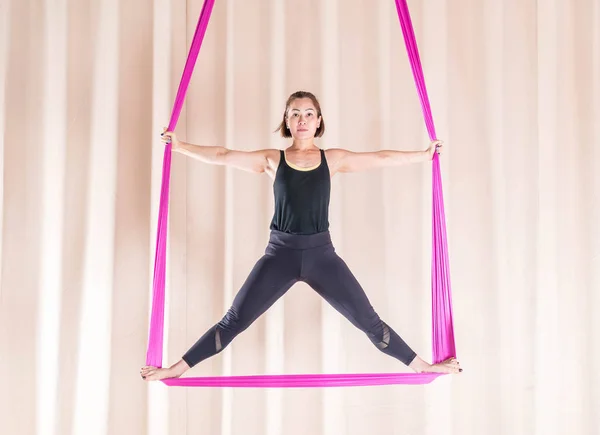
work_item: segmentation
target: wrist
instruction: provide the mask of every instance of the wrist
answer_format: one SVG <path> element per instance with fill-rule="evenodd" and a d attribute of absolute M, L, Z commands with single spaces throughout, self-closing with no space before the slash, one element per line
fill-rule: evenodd
<path fill-rule="evenodd" d="M 172 150 L 180 152 L 184 154 L 188 152 L 192 152 L 193 147 L 189 144 L 178 140 L 172 143 Z"/>

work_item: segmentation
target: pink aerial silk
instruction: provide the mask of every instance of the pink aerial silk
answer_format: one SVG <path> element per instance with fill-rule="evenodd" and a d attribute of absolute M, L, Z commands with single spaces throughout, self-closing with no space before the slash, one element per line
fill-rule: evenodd
<path fill-rule="evenodd" d="M 432 283 L 432 325 L 433 359 L 436 363 L 456 355 L 454 338 L 448 253 L 439 156 L 435 152 L 433 160 L 433 184 Z M 423 373 L 366 373 L 362 374 L 314 374 L 196 377 L 165 379 L 163 383 L 170 386 L 203 387 L 241 387 L 264 388 L 365 386 L 403 384 L 428 384 L 441 374 Z M 171 144 L 165 146 L 157 235 L 153 289 L 153 299 L 146 364 L 150 366 L 162 367 L 165 289 L 166 247 L 169 185 L 171 161 Z M 435 130 L 416 42 L 406 0 L 396 0 L 396 6 L 427 129 L 431 140 L 436 140 Z M 176 98 L 168 130 L 174 131 L 181 111 L 193 70 L 212 11 L 214 0 L 205 0 L 192 43 Z"/>

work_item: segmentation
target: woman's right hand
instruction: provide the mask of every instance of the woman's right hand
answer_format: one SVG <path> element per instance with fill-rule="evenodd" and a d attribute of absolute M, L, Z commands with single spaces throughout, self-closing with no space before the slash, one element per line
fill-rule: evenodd
<path fill-rule="evenodd" d="M 166 144 L 171 143 L 172 147 L 172 150 L 178 149 L 180 147 L 180 143 L 175 133 L 170 131 L 167 131 L 167 128 L 165 127 L 162 134 L 161 135 L 161 140 Z"/>

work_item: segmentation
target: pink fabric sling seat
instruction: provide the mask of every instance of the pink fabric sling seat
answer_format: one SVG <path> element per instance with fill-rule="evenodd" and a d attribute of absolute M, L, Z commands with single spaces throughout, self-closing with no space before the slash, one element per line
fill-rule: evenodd
<path fill-rule="evenodd" d="M 442 185 L 440 169 L 439 155 L 435 153 L 432 162 L 432 257 L 431 270 L 433 362 L 437 363 L 456 355 L 454 335 L 450 277 Z M 427 373 L 350 373 L 346 374 L 296 374 L 174 378 L 161 381 L 168 386 L 199 387 L 232 387 L 265 388 L 367 386 L 402 384 L 428 384 L 442 374 Z M 158 221 L 153 284 L 153 297 L 146 362 L 148 366 L 162 367 L 165 294 L 166 248 L 171 160 L 171 145 L 167 144 L 164 151 L 163 169 Z M 396 7 L 426 126 L 430 139 L 437 140 L 418 50 L 406 0 L 395 0 Z M 205 0 L 192 42 L 175 101 L 168 129 L 175 130 L 194 68 L 209 21 L 215 0 Z"/>

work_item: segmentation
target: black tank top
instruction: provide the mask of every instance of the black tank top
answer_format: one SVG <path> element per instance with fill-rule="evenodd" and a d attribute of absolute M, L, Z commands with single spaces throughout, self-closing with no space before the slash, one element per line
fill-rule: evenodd
<path fill-rule="evenodd" d="M 329 227 L 328 214 L 331 187 L 329 170 L 323 150 L 320 150 L 321 162 L 316 168 L 307 170 L 295 169 L 286 162 L 284 151 L 280 151 L 280 160 L 273 185 L 275 204 L 274 213 L 270 228 L 276 230 L 293 234 L 313 234 L 327 231 Z"/>

